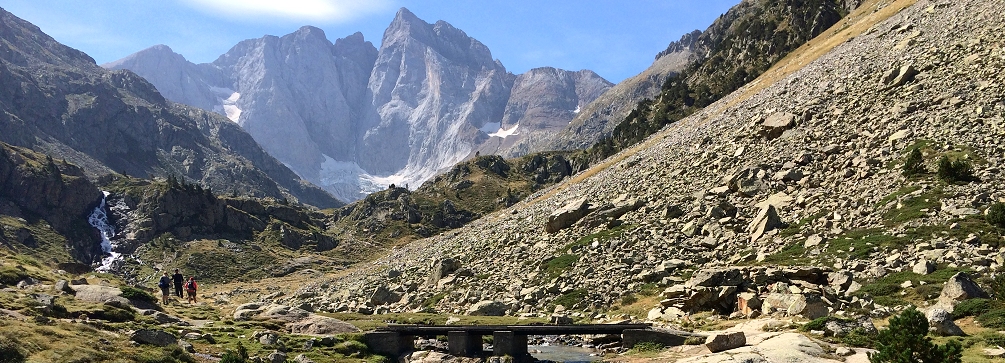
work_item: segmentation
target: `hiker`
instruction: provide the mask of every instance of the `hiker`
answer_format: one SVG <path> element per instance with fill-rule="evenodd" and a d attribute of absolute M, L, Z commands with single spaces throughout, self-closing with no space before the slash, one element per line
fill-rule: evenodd
<path fill-rule="evenodd" d="M 171 279 L 168 275 L 168 271 L 164 271 L 162 276 L 159 281 L 158 285 L 162 292 L 162 296 L 163 304 L 167 306 L 170 290 Z"/>
<path fill-rule="evenodd" d="M 178 271 L 180 270 L 176 268 L 172 277 L 175 289 L 175 293 L 178 298 L 183 298 L 183 287 L 184 279 L 183 275 Z"/>
<path fill-rule="evenodd" d="M 191 303 L 196 303 L 197 284 L 193 276 L 189 278 L 189 279 L 185 286 L 188 296 L 188 301 Z"/>

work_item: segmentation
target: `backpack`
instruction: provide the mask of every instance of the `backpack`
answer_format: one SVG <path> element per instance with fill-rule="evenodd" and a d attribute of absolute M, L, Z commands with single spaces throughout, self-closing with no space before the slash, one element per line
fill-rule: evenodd
<path fill-rule="evenodd" d="M 188 291 L 196 291 L 196 285 L 194 281 L 187 281 L 185 285 L 185 289 Z"/>
<path fill-rule="evenodd" d="M 163 289 L 164 288 L 168 288 L 169 286 L 169 279 L 165 277 L 162 277 L 159 282 L 158 286 Z"/>

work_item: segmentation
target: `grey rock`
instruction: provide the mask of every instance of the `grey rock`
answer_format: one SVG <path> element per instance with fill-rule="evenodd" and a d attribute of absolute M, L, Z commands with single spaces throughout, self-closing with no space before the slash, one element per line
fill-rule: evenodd
<path fill-rule="evenodd" d="M 706 338 L 705 345 L 712 353 L 715 353 L 741 347 L 747 344 L 744 332 L 733 332 L 731 333 L 719 334 L 711 335 Z"/>
<path fill-rule="evenodd" d="M 401 296 L 385 286 L 378 286 L 371 295 L 370 299 L 371 305 L 377 306 L 389 304 L 397 302 L 401 300 Z"/>
<path fill-rule="evenodd" d="M 189 353 L 195 353 L 195 349 L 193 345 L 190 343 L 186 341 L 182 340 L 178 340 L 178 345 L 185 351 Z"/>
<path fill-rule="evenodd" d="M 176 344 L 177 338 L 172 334 L 157 330 L 141 329 L 134 332 L 130 335 L 130 339 L 142 344 L 148 344 L 163 347 Z"/>
<path fill-rule="evenodd" d="M 54 286 L 54 290 L 62 292 L 69 294 L 74 294 L 75 292 L 69 284 L 67 280 L 63 279 L 59 279 Z"/>
<path fill-rule="evenodd" d="M 944 309 L 935 306 L 926 313 L 929 324 L 929 328 L 939 335 L 950 336 L 963 336 L 965 334 L 959 326 L 955 324 L 950 313 Z"/>
<path fill-rule="evenodd" d="M 936 265 L 928 260 L 923 260 L 918 261 L 912 268 L 913 272 L 920 275 L 926 275 L 932 273 L 936 270 Z"/>
<path fill-rule="evenodd" d="M 467 311 L 467 315 L 492 316 L 503 316 L 510 307 L 505 303 L 497 301 L 485 300 L 474 304 L 469 307 Z"/>
<path fill-rule="evenodd" d="M 450 258 L 443 258 L 434 262 L 431 271 L 430 275 L 427 279 L 427 284 L 434 285 L 441 279 L 446 276 L 453 273 L 461 267 L 460 261 Z"/>
<path fill-rule="evenodd" d="M 948 312 L 952 313 L 956 305 L 961 301 L 974 298 L 987 298 L 988 294 L 975 283 L 971 279 L 967 273 L 959 272 L 946 281 L 938 300 L 938 306 Z"/>
<path fill-rule="evenodd" d="M 275 351 L 275 352 L 268 354 L 265 359 L 270 363 L 286 363 L 288 357 L 286 353 Z"/>
<path fill-rule="evenodd" d="M 350 324 L 340 320 L 328 317 L 317 315 L 312 315 L 306 319 L 293 323 L 289 324 L 290 332 L 294 334 L 315 335 L 329 335 L 359 332 L 359 329 Z"/>
<path fill-rule="evenodd" d="M 704 269 L 694 272 L 691 277 L 685 285 L 690 287 L 701 286 L 707 287 L 730 286 L 739 286 L 743 281 L 743 277 L 741 271 L 735 268 L 721 268 L 717 269 Z"/>
<path fill-rule="evenodd" d="M 790 113 L 779 112 L 768 116 L 761 125 L 761 135 L 769 139 L 773 139 L 781 136 L 783 132 L 795 126 L 797 116 Z"/>
<path fill-rule="evenodd" d="M 279 338 L 278 333 L 272 332 L 264 332 L 257 338 L 259 342 L 263 345 L 274 345 L 278 342 Z"/>
<path fill-rule="evenodd" d="M 590 204 L 587 202 L 587 198 L 584 197 L 568 203 L 564 206 L 556 210 L 549 216 L 544 230 L 549 233 L 554 233 L 571 226 L 589 213 Z"/>
<path fill-rule="evenodd" d="M 750 239 L 752 242 L 757 240 L 767 232 L 776 229 L 785 228 L 786 224 L 782 221 L 777 212 L 776 208 L 772 205 L 768 205 L 767 207 L 762 209 L 752 222 L 748 228 Z"/>

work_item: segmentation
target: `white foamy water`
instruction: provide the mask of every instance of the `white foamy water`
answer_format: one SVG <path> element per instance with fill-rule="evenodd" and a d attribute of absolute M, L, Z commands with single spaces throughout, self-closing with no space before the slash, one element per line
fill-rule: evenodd
<path fill-rule="evenodd" d="M 115 235 L 114 228 L 109 224 L 106 209 L 106 197 L 111 193 L 103 191 L 103 196 L 100 203 L 88 217 L 88 222 L 101 233 L 101 247 L 102 251 L 106 256 L 102 258 L 101 265 L 95 269 L 100 272 L 107 272 L 111 270 L 114 263 L 122 259 L 121 254 L 113 251 L 113 245 L 111 239 Z"/>

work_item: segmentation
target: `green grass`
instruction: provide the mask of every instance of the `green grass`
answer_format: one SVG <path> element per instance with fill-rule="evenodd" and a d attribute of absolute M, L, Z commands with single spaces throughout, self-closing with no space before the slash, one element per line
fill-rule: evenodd
<path fill-rule="evenodd" d="M 921 189 L 921 186 L 917 185 L 909 185 L 900 188 L 897 191 L 886 196 L 876 203 L 874 207 L 877 209 L 881 208 L 894 201 L 904 196 L 917 191 Z"/>
<path fill-rule="evenodd" d="M 941 205 L 941 200 L 945 198 L 946 196 L 941 187 L 937 187 L 913 197 L 901 200 L 901 208 L 893 208 L 883 214 L 883 218 L 887 225 L 896 225 L 908 221 L 924 217 L 930 212 L 933 211 Z"/>
<path fill-rule="evenodd" d="M 563 253 L 574 252 L 579 249 L 585 247 L 590 246 L 594 241 L 598 241 L 602 243 L 621 236 L 627 231 L 633 229 L 635 226 L 631 224 L 625 224 L 613 228 L 587 235 L 565 246 L 562 250 Z"/>
<path fill-rule="evenodd" d="M 903 271 L 890 274 L 864 285 L 854 294 L 860 296 L 867 295 L 872 296 L 876 303 L 887 306 L 904 305 L 913 301 L 929 300 L 937 298 L 945 281 L 957 273 L 969 271 L 965 269 L 949 268 L 939 268 L 933 274 L 923 275 L 916 274 L 910 271 Z M 913 287 L 905 289 L 900 286 L 907 281 L 912 281 Z"/>
<path fill-rule="evenodd" d="M 779 232 L 779 236 L 784 238 L 793 236 L 797 234 L 801 233 L 803 226 L 813 222 L 813 221 L 825 216 L 829 215 L 831 212 L 828 210 L 822 210 L 814 214 L 806 217 L 805 217 L 794 223 L 789 224 L 789 226 Z"/>
<path fill-rule="evenodd" d="M 158 299 L 149 293 L 143 290 L 134 287 L 128 286 L 123 286 L 119 288 L 122 292 L 121 296 L 127 299 L 132 300 L 136 300 L 149 302 L 154 303 L 158 302 Z"/>
<path fill-rule="evenodd" d="M 423 308 L 432 308 L 448 295 L 448 292 L 440 292 L 426 299 L 422 304 Z"/>
<path fill-rule="evenodd" d="M 567 308 L 571 308 L 585 299 L 588 293 L 586 289 L 577 289 L 561 295 L 552 301 L 552 306 L 561 305 Z"/>
<path fill-rule="evenodd" d="M 542 265 L 542 269 L 548 278 L 554 278 L 560 276 L 565 271 L 576 263 L 579 259 L 579 255 L 573 254 L 564 254 L 546 261 Z"/>

